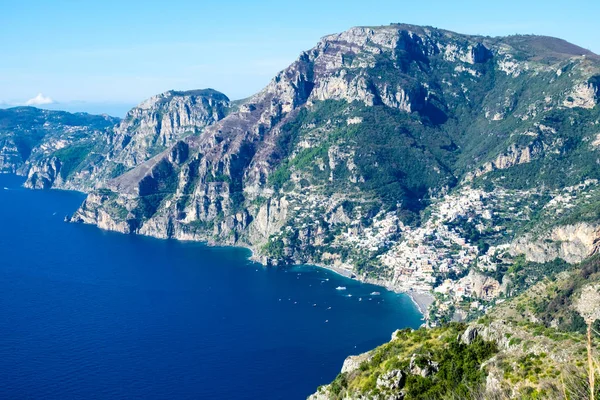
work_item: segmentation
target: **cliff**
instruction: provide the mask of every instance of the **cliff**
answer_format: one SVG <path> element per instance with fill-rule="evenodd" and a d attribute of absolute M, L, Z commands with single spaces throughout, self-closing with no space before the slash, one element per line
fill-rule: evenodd
<path fill-rule="evenodd" d="M 78 142 L 69 143 L 70 148 L 84 147 L 77 158 L 69 154 L 47 152 L 41 160 L 31 160 L 22 172 L 27 174 L 28 178 L 25 186 L 32 188 L 64 188 L 87 191 L 100 186 L 105 182 L 146 161 L 186 136 L 197 134 L 206 127 L 223 118 L 229 108 L 229 99 L 221 93 L 211 89 L 181 92 L 169 91 L 150 98 L 128 112 L 124 119 L 118 124 L 106 130 L 92 141 L 87 141 L 84 146 Z M 69 171 L 64 171 L 65 158 L 72 165 Z"/>
<path fill-rule="evenodd" d="M 185 92 L 170 91 L 144 101 L 119 122 L 111 118 L 78 115 L 73 122 L 55 122 L 54 115 L 13 109 L 0 120 L 0 164 L 5 172 L 28 174 L 26 186 L 34 188 L 68 188 L 90 192 L 71 220 L 125 233 L 250 247 L 256 259 L 266 264 L 311 263 L 400 291 L 433 293 L 435 300 L 425 315 L 432 330 L 400 331 L 387 346 L 348 360 L 337 380 L 317 392 L 314 398 L 420 398 L 457 394 L 522 398 L 561 397 L 556 377 L 583 372 L 566 367 L 581 350 L 581 320 L 572 304 L 586 282 L 596 282 L 600 211 L 598 151 L 600 147 L 600 56 L 557 38 L 526 35 L 494 38 L 460 34 L 430 27 L 394 24 L 381 27 L 358 27 L 326 37 L 275 76 L 263 90 L 244 101 L 230 102 L 225 95 L 210 89 Z M 468 325 L 446 323 L 468 319 Z"/>
<path fill-rule="evenodd" d="M 8 109 L 0 109 L 0 172 L 26 175 L 33 166 L 39 164 L 46 175 L 41 177 L 36 186 L 46 188 L 51 187 L 57 177 L 61 183 L 66 180 L 66 174 L 60 175 L 57 170 L 64 164 L 70 169 L 72 162 L 77 162 L 77 158 L 84 155 L 105 133 L 109 129 L 117 123 L 120 119 L 104 115 L 97 116 L 84 113 L 71 113 L 60 111 L 43 110 L 31 107 L 17 107 Z M 44 178 L 51 176 L 50 180 Z"/>

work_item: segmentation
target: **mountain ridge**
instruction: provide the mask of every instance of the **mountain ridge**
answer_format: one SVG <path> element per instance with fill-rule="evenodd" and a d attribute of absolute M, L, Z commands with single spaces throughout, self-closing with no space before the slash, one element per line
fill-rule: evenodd
<path fill-rule="evenodd" d="M 401 145 L 394 157 L 401 159 L 412 152 L 413 162 L 423 162 L 424 171 L 431 171 L 430 177 L 424 178 L 398 171 L 407 181 L 399 186 L 393 174 L 386 178 L 393 189 L 391 195 L 375 185 L 372 189 L 350 160 L 357 149 L 341 150 L 338 144 L 327 149 L 328 167 L 345 162 L 355 187 L 362 186 L 356 196 L 366 199 L 375 194 L 374 200 L 390 197 L 387 208 L 403 202 L 409 221 L 448 190 L 480 180 L 490 174 L 533 162 L 544 155 L 552 144 L 540 142 L 540 138 L 555 129 L 536 122 L 524 137 L 538 137 L 530 143 L 505 145 L 507 139 L 498 140 L 497 150 L 490 151 L 490 144 L 472 145 L 453 133 L 438 128 L 461 122 L 456 116 L 449 116 L 449 99 L 441 84 L 451 78 L 463 85 L 462 92 L 450 93 L 462 100 L 454 106 L 465 109 L 465 118 L 475 110 L 474 118 L 479 118 L 477 105 L 471 105 L 466 84 L 477 90 L 479 85 L 497 85 L 497 77 L 487 83 L 477 82 L 494 68 L 514 81 L 534 67 L 533 77 L 545 72 L 551 81 L 560 78 L 562 69 L 550 70 L 550 66 L 516 59 L 503 42 L 541 42 L 546 46 L 565 48 L 561 39 L 532 36 L 490 38 L 408 25 L 392 25 L 378 28 L 356 27 L 342 33 L 324 36 L 314 49 L 303 52 L 291 66 L 278 74 L 265 89 L 244 101 L 237 110 L 212 121 L 198 132 L 175 139 L 171 148 L 162 148 L 143 165 L 134 160 L 128 162 L 129 170 L 106 182 L 106 190 L 125 196 L 108 208 L 127 216 L 126 221 L 118 221 L 106 215 L 106 226 L 125 232 L 135 232 L 163 237 L 171 236 L 249 246 L 263 262 L 274 263 L 284 259 L 328 265 L 318 258 L 300 256 L 300 250 L 272 238 L 288 212 L 288 200 L 275 181 L 280 176 L 301 182 L 297 153 L 318 151 L 308 140 L 317 143 L 322 140 L 318 135 L 299 143 L 298 132 L 288 131 L 289 124 L 329 103 L 343 113 L 357 112 L 365 115 L 346 117 L 346 131 L 362 126 L 370 107 L 383 107 L 379 117 L 401 125 L 409 145 Z M 583 84 L 579 97 L 552 100 L 552 106 L 564 109 L 595 106 L 596 100 L 589 93 L 593 84 Z M 105 194 L 92 196 L 100 205 L 89 200 L 73 219 L 92 223 L 102 202 L 116 199 Z M 504 124 L 505 113 L 519 104 L 494 110 L 486 109 L 485 124 Z M 332 202 L 328 219 L 336 225 L 339 218 L 346 223 L 352 218 Z M 406 221 L 385 217 L 380 208 L 378 215 L 397 231 L 390 238 L 407 229 Z M 568 63 L 561 68 L 574 68 L 593 62 L 575 57 L 552 64 Z M 441 68 L 452 65 L 449 77 L 433 78 L 432 61 Z M 472 169 L 468 160 L 456 162 L 456 155 L 471 151 L 479 169 Z M 236 201 L 256 204 L 268 198 L 267 205 L 244 207 L 235 213 Z M 382 274 L 376 269 L 361 278 L 380 280 Z M 185 209 L 190 198 L 202 198 L 203 206 L 198 203 Z M 338 265 L 356 274 L 355 268 L 338 259 Z M 432 142 L 422 149 L 414 144 L 424 139 Z M 190 224 L 207 225 L 208 230 L 190 229 Z M 582 48 L 568 45 L 568 54 L 578 53 Z M 438 79 L 435 90 L 425 79 Z M 409 116 L 387 114 L 394 109 Z M 526 122 L 531 116 L 522 114 L 517 117 Z M 167 199 L 171 191 L 179 203 Z M 202 188 L 192 187 L 200 177 Z M 385 76 L 375 74 L 372 68 L 378 68 Z M 158 96 L 171 97 L 175 90 Z M 331 257 L 331 251 L 324 251 L 321 256 Z M 215 217 L 225 218 L 214 226 Z M 306 147 L 302 150 L 293 149 L 299 144 Z M 486 93 L 475 94 L 485 100 Z M 328 179 L 335 182 L 332 170 Z M 381 139 L 387 140 L 392 131 Z"/>
<path fill-rule="evenodd" d="M 600 249 L 600 60 L 595 54 L 557 38 L 524 35 L 496 38 L 468 35 L 427 27 L 393 25 L 374 28 L 358 27 L 324 37 L 311 49 L 303 52 L 289 67 L 279 72 L 261 92 L 236 103 L 211 89 L 185 92 L 169 91 L 142 102 L 118 126 L 97 134 L 97 144 L 64 160 L 51 151 L 29 167 L 27 187 L 77 188 L 90 194 L 70 219 L 118 232 L 248 247 L 265 265 L 314 264 L 401 292 L 419 292 L 433 297 L 425 315 L 428 325 L 448 335 L 450 347 L 435 347 L 441 357 L 451 357 L 470 351 L 469 344 L 449 338 L 477 328 L 486 341 L 495 341 L 504 357 L 529 357 L 522 345 L 516 350 L 504 334 L 515 335 L 520 325 L 504 328 L 505 322 L 492 320 L 491 325 L 447 326 L 447 322 L 482 319 L 509 304 L 515 307 L 539 285 L 583 267 Z M 401 368 L 378 383 L 378 373 L 387 372 L 376 363 L 367 364 L 358 383 L 331 387 L 366 391 L 385 391 L 410 370 L 418 371 L 410 353 Z M 435 353 L 422 359 L 434 374 Z M 520 340 L 530 340 L 541 327 L 535 325 Z M 58 179 L 64 161 L 71 161 L 69 173 Z M 420 341 L 421 333 L 406 334 L 402 340 Z M 524 383 L 528 376 L 514 375 L 506 368 L 506 375 Z M 473 385 L 483 377 L 473 371 Z M 488 343 L 479 343 L 488 358 Z M 568 348 L 575 349 L 580 338 L 576 337 Z M 523 396 L 519 390 L 508 397 Z M 488 361 L 475 357 L 478 365 Z M 334 399 L 339 393 L 324 393 Z M 547 379 L 557 377 L 553 369 Z"/>

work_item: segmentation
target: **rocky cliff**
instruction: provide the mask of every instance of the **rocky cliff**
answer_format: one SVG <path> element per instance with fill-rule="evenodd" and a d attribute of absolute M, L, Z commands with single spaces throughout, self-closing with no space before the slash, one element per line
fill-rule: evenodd
<path fill-rule="evenodd" d="M 314 398 L 422 398 L 424 392 L 439 397 L 450 387 L 454 393 L 516 397 L 557 395 L 556 377 L 565 371 L 565 360 L 578 354 L 580 319 L 569 304 L 587 280 L 598 275 L 597 266 L 586 262 L 598 252 L 600 215 L 600 56 L 562 40 L 542 36 L 479 37 L 427 27 L 396 24 L 382 27 L 360 27 L 325 37 L 274 78 L 261 92 L 235 104 L 216 91 L 167 92 L 143 102 L 118 123 L 105 116 L 91 122 L 99 128 L 63 124 L 48 135 L 45 121 L 34 119 L 36 139 L 30 143 L 21 121 L 0 132 L 2 170 L 28 174 L 27 186 L 37 188 L 58 187 L 89 191 L 88 197 L 70 220 L 124 233 L 249 247 L 264 264 L 312 263 L 399 291 L 432 293 L 436 296 L 425 317 L 434 331 L 399 332 L 389 345 L 347 361 L 338 380 L 316 393 Z M 483 318 L 468 325 L 443 325 L 446 321 Z"/>
<path fill-rule="evenodd" d="M 131 110 L 121 122 L 118 118 L 23 108 L 3 110 L 0 116 L 0 134 L 2 170 L 27 176 L 26 187 L 41 189 L 58 188 L 88 191 L 142 163 L 189 135 L 197 135 L 206 127 L 223 118 L 229 110 L 229 99 L 221 93 L 210 89 L 183 92 L 171 91 L 150 98 Z"/>
<path fill-rule="evenodd" d="M 127 168 L 131 168 L 138 165 L 187 136 L 200 133 L 206 127 L 213 124 L 221 119 L 226 115 L 229 105 L 229 100 L 223 93 L 210 89 L 183 92 L 169 91 L 158 95 L 146 100 L 128 112 L 125 118 L 115 129 L 110 142 L 112 147 L 108 157 L 113 163 L 120 164 Z"/>

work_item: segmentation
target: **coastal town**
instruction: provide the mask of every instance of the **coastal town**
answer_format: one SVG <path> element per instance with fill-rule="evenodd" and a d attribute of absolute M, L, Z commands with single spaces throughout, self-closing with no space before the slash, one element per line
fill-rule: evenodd
<path fill-rule="evenodd" d="M 395 212 L 379 212 L 366 227 L 360 217 L 366 206 L 343 207 L 345 198 L 327 198 L 314 195 L 303 197 L 292 192 L 287 197 L 292 224 L 285 227 L 275 238 L 282 238 L 286 257 L 294 257 L 294 248 L 308 243 L 317 250 L 318 258 L 309 261 L 347 276 L 385 286 L 392 290 L 409 294 L 431 324 L 445 320 L 460 320 L 469 315 L 480 314 L 509 295 L 510 279 L 503 279 L 498 270 L 505 270 L 514 262 L 516 255 L 512 243 L 516 231 L 526 224 L 530 223 L 536 214 L 560 216 L 574 207 L 573 200 L 592 201 L 599 195 L 596 180 L 589 180 L 579 185 L 554 191 L 539 189 L 524 191 L 497 189 L 491 192 L 469 186 L 463 187 L 460 191 L 434 199 L 425 212 L 425 222 L 416 227 L 403 223 Z M 356 270 L 355 266 L 365 259 L 372 260 L 370 266 L 377 268 L 377 277 L 370 276 L 369 271 Z M 324 235 L 328 230 L 336 233 L 333 237 Z"/>

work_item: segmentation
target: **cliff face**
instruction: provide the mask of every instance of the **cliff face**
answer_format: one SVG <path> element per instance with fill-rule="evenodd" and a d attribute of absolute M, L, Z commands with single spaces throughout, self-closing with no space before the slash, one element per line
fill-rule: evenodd
<path fill-rule="evenodd" d="M 524 254 L 527 260 L 539 263 L 546 263 L 558 258 L 566 261 L 570 263 L 578 263 L 589 256 L 597 253 L 600 245 L 600 226 L 596 224 L 582 223 L 578 223 L 573 225 L 565 225 L 556 227 L 546 233 L 541 237 L 535 238 L 530 235 L 524 235 L 512 243 L 510 250 L 514 255 Z"/>
<path fill-rule="evenodd" d="M 229 106 L 229 99 L 221 93 L 211 89 L 184 92 L 169 91 L 150 98 L 128 112 L 125 118 L 115 129 L 114 135 L 111 139 L 112 148 L 109 157 L 110 161 L 121 164 L 128 168 L 133 167 L 147 160 L 156 154 L 172 145 L 186 136 L 200 133 L 205 127 L 213 124 L 224 117 Z"/>
<path fill-rule="evenodd" d="M 383 348 L 346 361 L 340 379 L 316 393 L 315 398 L 365 397 L 410 398 L 410 387 L 437 386 L 437 377 L 452 376 L 456 363 L 471 358 L 469 378 L 484 393 L 506 392 L 518 399 L 536 389 L 538 397 L 557 393 L 552 385 L 568 358 L 577 352 L 578 338 L 563 336 L 569 353 L 553 347 L 558 336 L 544 329 L 561 327 L 574 332 L 581 323 L 570 306 L 562 308 L 591 276 L 597 281 L 598 265 L 579 264 L 580 275 L 565 271 L 598 251 L 600 208 L 600 57 L 560 39 L 536 36 L 481 37 L 410 25 L 393 25 L 382 27 L 360 27 L 325 37 L 275 77 L 260 93 L 232 105 L 225 96 L 212 90 L 167 92 L 139 104 L 120 123 L 105 116 L 54 125 L 50 114 L 0 122 L 0 165 L 3 171 L 28 174 L 27 186 L 38 188 L 72 188 L 90 193 L 70 220 L 124 233 L 246 246 L 265 264 L 312 263 L 401 291 L 433 292 L 437 294 L 426 316 L 430 325 L 498 313 L 507 318 L 440 327 L 439 331 L 400 332 Z M 549 363 L 543 377 L 531 365 Z M 546 294 L 547 277 L 560 278 Z M 458 378 L 444 381 L 451 387 L 463 379 Z"/>
<path fill-rule="evenodd" d="M 229 108 L 229 99 L 224 95 L 211 89 L 184 92 L 169 91 L 151 98 L 129 111 L 124 120 L 117 124 L 118 119 L 110 118 L 102 131 L 73 138 L 59 138 L 59 146 L 53 146 L 52 140 L 42 139 L 39 149 L 34 150 L 31 156 L 25 157 L 22 165 L 18 172 L 27 176 L 26 187 L 41 189 L 52 188 L 61 188 L 88 191 L 100 186 L 108 180 L 116 177 L 156 155 L 186 136 L 198 134 L 206 127 L 223 118 Z M 11 154 L 7 147 L 6 154 Z"/>
<path fill-rule="evenodd" d="M 264 263 L 314 263 L 345 270 L 359 278 L 398 289 L 431 290 L 453 274 L 462 276 L 476 265 L 484 274 L 499 270 L 524 248 L 518 240 L 533 228 L 535 218 L 555 212 L 565 220 L 571 214 L 576 222 L 597 199 L 596 188 L 600 172 L 595 163 L 597 134 L 600 64 L 596 55 L 558 39 L 533 36 L 492 38 L 462 35 L 432 28 L 401 25 L 372 28 L 357 27 L 343 33 L 327 36 L 274 78 L 268 86 L 226 115 L 227 99 L 207 93 L 198 101 L 176 100 L 173 91 L 153 98 L 134 109 L 115 131 L 106 158 L 123 173 L 109 181 L 100 173 L 102 184 L 73 216 L 74 220 L 128 233 L 249 246 Z M 557 256 L 573 263 L 594 250 L 590 246 L 576 244 L 561 252 L 545 246 L 543 261 Z M 553 208 L 557 201 L 586 180 L 573 207 Z M 572 239 L 555 236 L 546 239 L 561 244 Z M 516 241 L 510 253 L 502 250 Z M 449 284 L 451 294 L 459 289 Z"/>

